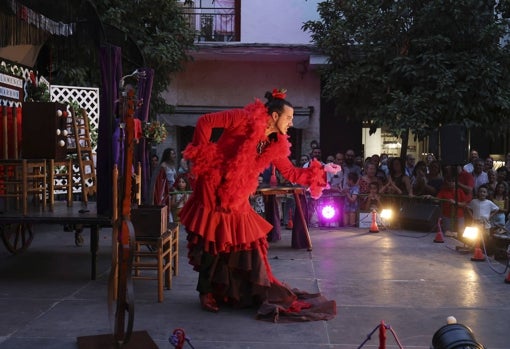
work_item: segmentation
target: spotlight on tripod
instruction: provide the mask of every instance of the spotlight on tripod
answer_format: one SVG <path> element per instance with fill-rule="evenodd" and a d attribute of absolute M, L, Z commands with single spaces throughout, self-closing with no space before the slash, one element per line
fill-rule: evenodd
<path fill-rule="evenodd" d="M 433 336 L 431 349 L 487 349 L 482 344 L 477 341 L 471 329 L 463 324 L 458 324 L 453 316 L 449 316 L 447 320 L 447 325 L 439 328 Z"/>

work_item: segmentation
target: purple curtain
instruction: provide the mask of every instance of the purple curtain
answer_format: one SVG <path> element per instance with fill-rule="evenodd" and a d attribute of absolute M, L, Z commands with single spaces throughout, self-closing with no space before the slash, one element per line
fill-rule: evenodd
<path fill-rule="evenodd" d="M 101 78 L 102 86 L 100 90 L 100 115 L 98 127 L 97 169 L 97 214 L 111 216 L 112 212 L 112 177 L 113 165 L 117 158 L 118 150 L 118 138 L 113 136 L 118 126 L 117 120 L 115 116 L 118 98 L 118 85 L 122 75 L 121 48 L 108 44 L 100 48 L 100 65 L 102 77 Z"/>
<path fill-rule="evenodd" d="M 138 100 L 142 102 L 141 106 L 137 108 L 135 116 L 144 123 L 149 121 L 149 116 L 150 102 L 153 84 L 154 70 L 149 68 L 139 68 L 139 71 L 143 71 L 145 75 L 144 79 L 139 79 L 138 84 Z M 149 197 L 150 175 L 150 145 L 146 142 L 145 138 L 142 138 L 137 148 L 135 156 L 136 156 L 136 162 L 140 161 L 142 168 L 142 196 L 143 202 L 146 202 Z"/>

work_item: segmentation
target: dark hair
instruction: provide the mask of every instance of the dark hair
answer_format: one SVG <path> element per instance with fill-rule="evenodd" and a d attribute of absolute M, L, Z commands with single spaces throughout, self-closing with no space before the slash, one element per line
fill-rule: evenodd
<path fill-rule="evenodd" d="M 351 180 L 355 183 L 358 181 L 359 177 L 357 173 L 355 172 L 349 172 L 347 178 Z"/>
<path fill-rule="evenodd" d="M 264 96 L 267 100 L 266 104 L 265 105 L 268 111 L 268 114 L 273 114 L 271 113 L 276 112 L 280 115 L 283 111 L 284 107 L 287 106 L 293 108 L 292 104 L 286 100 L 281 98 L 275 98 L 271 92 L 267 91 Z"/>
<path fill-rule="evenodd" d="M 172 151 L 174 152 L 176 151 L 172 148 L 166 148 L 163 152 L 160 163 L 169 162 L 171 159 L 170 155 Z"/>

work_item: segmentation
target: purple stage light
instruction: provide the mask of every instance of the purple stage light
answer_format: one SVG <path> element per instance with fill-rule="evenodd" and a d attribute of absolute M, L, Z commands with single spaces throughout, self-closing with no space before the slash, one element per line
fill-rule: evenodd
<path fill-rule="evenodd" d="M 323 218 L 329 220 L 333 218 L 334 218 L 337 213 L 335 207 L 332 205 L 328 205 L 330 204 L 323 206 L 320 211 Z"/>

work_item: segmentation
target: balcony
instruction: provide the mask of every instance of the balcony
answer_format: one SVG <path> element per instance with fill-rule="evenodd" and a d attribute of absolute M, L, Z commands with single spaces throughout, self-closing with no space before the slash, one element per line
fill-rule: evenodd
<path fill-rule="evenodd" d="M 201 0 L 197 1 L 185 1 L 182 6 L 182 12 L 191 28 L 196 31 L 196 42 L 236 42 L 240 41 L 240 0 Z"/>

